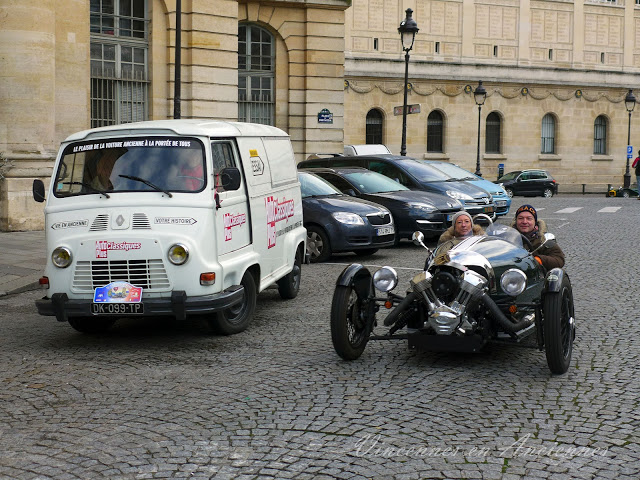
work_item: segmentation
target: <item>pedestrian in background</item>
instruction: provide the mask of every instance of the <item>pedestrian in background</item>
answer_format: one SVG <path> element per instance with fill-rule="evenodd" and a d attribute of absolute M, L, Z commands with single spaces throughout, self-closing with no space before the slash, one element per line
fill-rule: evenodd
<path fill-rule="evenodd" d="M 638 152 L 638 157 L 636 157 L 632 165 L 633 168 L 635 168 L 636 182 L 637 188 L 639 192 L 638 199 L 639 201 L 640 199 L 640 149 Z"/>

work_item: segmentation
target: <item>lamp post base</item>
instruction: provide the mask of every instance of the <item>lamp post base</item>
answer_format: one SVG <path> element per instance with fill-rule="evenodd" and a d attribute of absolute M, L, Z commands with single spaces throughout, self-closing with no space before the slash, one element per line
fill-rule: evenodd
<path fill-rule="evenodd" d="M 625 173 L 623 177 L 623 188 L 629 188 L 630 184 L 631 176 L 629 173 Z"/>

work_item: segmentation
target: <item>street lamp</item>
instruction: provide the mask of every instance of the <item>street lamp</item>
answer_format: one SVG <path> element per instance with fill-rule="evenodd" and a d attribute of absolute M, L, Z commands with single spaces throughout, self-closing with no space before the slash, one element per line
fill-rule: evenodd
<path fill-rule="evenodd" d="M 398 31 L 401 35 L 402 47 L 405 53 L 405 66 L 404 89 L 403 114 L 402 139 L 400 154 L 402 156 L 406 155 L 406 125 L 407 107 L 408 85 L 408 76 L 409 52 L 413 46 L 416 34 L 419 30 L 416 22 L 412 17 L 413 10 L 409 7 L 406 11 L 406 18 L 401 21 Z"/>
<path fill-rule="evenodd" d="M 482 81 L 480 81 L 474 92 L 474 97 L 476 105 L 478 105 L 478 121 L 477 144 L 477 154 L 476 169 L 475 174 L 481 177 L 482 175 L 480 169 L 480 136 L 481 114 L 481 108 L 485 101 L 487 93 L 485 89 L 482 84 Z"/>
<path fill-rule="evenodd" d="M 628 136 L 627 145 L 630 146 L 630 129 L 631 115 L 636 103 L 636 99 L 633 94 L 632 89 L 630 89 L 625 98 L 625 106 L 628 113 Z M 627 154 L 626 167 L 623 184 L 624 188 L 629 188 L 630 184 L 629 154 Z"/>

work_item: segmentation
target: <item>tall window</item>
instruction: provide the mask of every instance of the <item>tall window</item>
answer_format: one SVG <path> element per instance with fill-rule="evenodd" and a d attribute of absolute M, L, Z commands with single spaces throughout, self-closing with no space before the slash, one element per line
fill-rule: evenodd
<path fill-rule="evenodd" d="M 91 110 L 91 121 L 92 127 L 104 126 L 144 120 L 148 119 L 148 25 L 146 0 L 90 0 Z"/>
<path fill-rule="evenodd" d="M 383 144 L 383 115 L 379 110 L 375 109 L 371 109 L 367 114 L 366 119 L 366 144 Z"/>
<path fill-rule="evenodd" d="M 274 125 L 275 121 L 274 115 L 275 107 L 274 91 L 275 75 L 274 37 L 266 30 L 258 26 L 250 24 L 240 24 L 238 32 L 238 117 L 240 121 Z"/>
<path fill-rule="evenodd" d="M 498 113 L 492 112 L 487 116 L 486 123 L 486 130 L 485 153 L 500 153 L 501 137 L 501 119 Z"/>
<path fill-rule="evenodd" d="M 551 154 L 555 153 L 555 120 L 552 114 L 547 114 L 542 118 L 541 143 L 541 153 L 546 154 Z"/>
<path fill-rule="evenodd" d="M 429 115 L 427 121 L 427 152 L 431 152 L 438 153 L 443 152 L 443 117 L 441 113 L 434 110 Z"/>
<path fill-rule="evenodd" d="M 598 154 L 605 155 L 607 152 L 607 141 L 606 137 L 607 129 L 607 122 L 606 118 L 602 114 L 595 119 L 594 125 L 594 154 Z"/>

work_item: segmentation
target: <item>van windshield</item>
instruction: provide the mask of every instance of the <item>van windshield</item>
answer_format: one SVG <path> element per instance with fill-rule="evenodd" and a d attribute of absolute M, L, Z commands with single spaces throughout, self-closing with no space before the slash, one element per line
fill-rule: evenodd
<path fill-rule="evenodd" d="M 90 194 L 110 194 L 116 192 L 198 192 L 203 190 L 206 184 L 204 147 L 199 140 L 191 137 L 164 137 L 151 136 L 127 138 L 103 139 L 72 143 L 66 147 L 56 173 L 54 193 L 56 197 L 61 197 Z"/>

